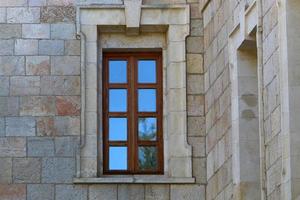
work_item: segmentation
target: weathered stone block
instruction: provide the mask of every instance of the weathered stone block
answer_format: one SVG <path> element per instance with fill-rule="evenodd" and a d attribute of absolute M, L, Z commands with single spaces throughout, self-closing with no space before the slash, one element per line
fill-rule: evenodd
<path fill-rule="evenodd" d="M 55 140 L 55 156 L 68 157 L 74 157 L 76 152 L 79 147 L 79 137 L 56 137 Z"/>
<path fill-rule="evenodd" d="M 71 6 L 67 6 L 61 7 L 55 6 L 57 7 L 42 7 L 41 12 L 41 22 L 44 23 L 56 23 L 63 22 L 74 23 L 76 14 L 75 7 Z"/>
<path fill-rule="evenodd" d="M 15 43 L 15 55 L 34 55 L 38 54 L 38 40 L 34 40 L 26 39 L 27 40 L 21 39 L 17 39 Z"/>
<path fill-rule="evenodd" d="M 51 58 L 51 74 L 56 75 L 79 75 L 80 73 L 80 57 L 78 56 L 56 56 Z"/>
<path fill-rule="evenodd" d="M 190 73 L 201 73 L 205 72 L 203 70 L 203 56 L 200 54 L 187 54 L 187 72 Z"/>
<path fill-rule="evenodd" d="M 7 11 L 6 13 L 6 8 L 0 8 L 0 23 L 6 23 L 6 15 Z"/>
<path fill-rule="evenodd" d="M 80 77 L 78 76 L 45 76 L 41 78 L 41 94 L 46 95 L 80 95 Z"/>
<path fill-rule="evenodd" d="M 65 43 L 65 54 L 68 55 L 80 55 L 80 40 L 66 40 Z"/>
<path fill-rule="evenodd" d="M 0 158 L 0 182 L 1 184 L 5 183 L 7 184 L 12 183 L 12 159 L 10 158 Z M 1 198 L 1 194 L 0 196 Z"/>
<path fill-rule="evenodd" d="M 134 200 L 143 199 L 145 198 L 144 195 L 145 190 L 144 185 L 130 185 L 120 184 L 122 185 L 118 185 L 118 200 Z"/>
<path fill-rule="evenodd" d="M 39 158 L 14 158 L 13 161 L 13 182 L 16 183 L 39 183 L 41 178 L 41 159 Z"/>
<path fill-rule="evenodd" d="M 26 6 L 27 2 L 27 0 L 1 0 L 0 3 L 0 7 L 20 6 Z"/>
<path fill-rule="evenodd" d="M 207 181 L 206 174 L 206 159 L 204 158 L 193 158 L 192 162 L 193 166 L 193 175 L 196 179 L 196 183 L 205 184 L 206 184 L 206 179 Z"/>
<path fill-rule="evenodd" d="M 54 122 L 54 127 L 56 136 L 57 135 L 65 135 L 63 136 L 72 135 L 79 135 L 80 133 L 80 117 L 76 117 L 72 116 L 73 117 L 65 116 L 57 116 L 59 117 L 55 117 Z"/>
<path fill-rule="evenodd" d="M 26 185 L 24 184 L 0 184 L 0 199 L 3 200 L 26 200 Z M 10 0 L 7 0 L 8 1 Z"/>
<path fill-rule="evenodd" d="M 0 117 L 0 137 L 4 137 L 5 135 L 5 119 L 2 117 Z"/>
<path fill-rule="evenodd" d="M 203 53 L 203 37 L 188 37 L 187 40 L 187 52 L 190 53 Z"/>
<path fill-rule="evenodd" d="M 205 157 L 205 137 L 188 137 L 188 141 L 189 143 L 192 147 L 193 157 Z"/>
<path fill-rule="evenodd" d="M 10 78 L 10 94 L 13 96 L 36 95 L 38 95 L 40 92 L 40 77 L 38 76 L 15 76 Z"/>
<path fill-rule="evenodd" d="M 26 74 L 29 75 L 49 75 L 50 73 L 50 60 L 49 56 L 27 56 L 26 59 Z"/>
<path fill-rule="evenodd" d="M 1 39 L 5 39 L 20 38 L 21 36 L 21 25 L 17 24 L 0 24 L 0 37 Z M 1 0 L 0 3 L 2 2 Z"/>
<path fill-rule="evenodd" d="M 26 115 L 33 116 L 51 116 L 55 115 L 55 97 L 51 96 L 25 96 L 20 98 L 20 115 L 22 116 Z"/>
<path fill-rule="evenodd" d="M 48 0 L 47 3 L 49 6 L 71 6 L 75 4 L 76 0 Z"/>
<path fill-rule="evenodd" d="M 13 137 L 1 138 L 0 136 L 0 145 L 1 149 L 0 153 L 0 157 L 22 157 L 26 156 L 26 140 L 25 138 L 17 137 Z"/>
<path fill-rule="evenodd" d="M 117 185 L 91 185 L 89 188 L 89 200 L 99 200 L 97 199 L 106 200 L 117 200 Z"/>
<path fill-rule="evenodd" d="M 203 21 L 200 19 L 192 19 L 191 22 L 190 27 L 191 25 L 190 29 L 191 27 L 191 36 L 203 36 Z"/>
<path fill-rule="evenodd" d="M 188 107 L 187 105 L 188 109 L 188 115 L 191 116 L 204 116 L 204 97 L 202 96 L 194 96 L 188 95 L 187 101 Z"/>
<path fill-rule="evenodd" d="M 187 93 L 190 94 L 203 94 L 204 92 L 204 76 L 202 75 L 188 75 L 187 78 Z"/>
<path fill-rule="evenodd" d="M 47 0 L 29 0 L 28 4 L 30 5 L 28 6 L 46 6 L 47 4 Z"/>
<path fill-rule="evenodd" d="M 205 118 L 203 117 L 188 117 L 188 135 L 191 136 L 205 136 Z"/>
<path fill-rule="evenodd" d="M 39 54 L 42 55 L 63 55 L 64 53 L 64 41 L 62 40 L 40 40 L 39 43 Z"/>
<path fill-rule="evenodd" d="M 174 200 L 181 200 L 185 199 L 192 200 L 205 200 L 205 186 L 201 185 L 171 185 L 171 199 Z"/>
<path fill-rule="evenodd" d="M 22 27 L 22 36 L 23 38 L 40 39 L 49 39 L 50 37 L 50 25 L 48 24 L 23 24 Z"/>
<path fill-rule="evenodd" d="M 29 143 L 27 144 L 28 150 L 28 156 L 37 157 L 35 156 L 41 157 L 50 156 L 54 156 L 54 142 L 53 138 L 45 137 L 30 137 L 27 142 Z"/>
<path fill-rule="evenodd" d="M 72 179 L 75 174 L 75 159 L 73 158 L 43 158 L 42 169 L 42 182 L 45 183 L 71 183 Z M 60 193 L 57 190 L 57 194 Z M 67 195 L 71 195 L 68 192 Z"/>
<path fill-rule="evenodd" d="M 17 116 L 19 113 L 19 98 L 17 97 L 0 97 L 0 116 Z"/>
<path fill-rule="evenodd" d="M 7 22 L 10 23 L 39 23 L 40 21 L 40 8 L 36 7 L 11 7 L 7 8 Z"/>
<path fill-rule="evenodd" d="M 56 113 L 59 115 L 63 116 L 70 115 L 74 116 L 75 115 L 80 115 L 80 106 L 81 108 L 80 101 L 80 97 L 78 96 L 60 96 L 56 97 Z"/>
<path fill-rule="evenodd" d="M 35 136 L 36 128 L 35 119 L 32 117 L 7 117 L 6 120 L 6 136 Z"/>
<path fill-rule="evenodd" d="M 75 39 L 76 34 L 75 33 L 75 24 L 52 24 L 51 27 L 51 38 L 54 39 Z"/>
<path fill-rule="evenodd" d="M 0 77 L 0 96 L 8 96 L 9 92 L 9 77 L 1 76 Z"/>
<path fill-rule="evenodd" d="M 54 118 L 52 117 L 39 117 L 36 119 L 37 131 L 37 136 L 55 136 L 54 123 Z"/>
<path fill-rule="evenodd" d="M 170 194 L 169 185 L 146 185 L 145 188 L 145 200 L 169 200 L 170 198 Z"/>
<path fill-rule="evenodd" d="M 54 185 L 48 184 L 28 184 L 27 187 L 27 200 L 54 200 Z"/>
<path fill-rule="evenodd" d="M 77 186 L 71 185 L 56 185 L 55 192 L 56 190 L 56 194 L 55 199 L 58 200 L 87 200 L 87 190 L 88 190 L 86 186 L 76 185 Z M 101 199 L 102 200 L 102 196 Z"/>
<path fill-rule="evenodd" d="M 0 75 L 25 75 L 25 60 L 23 56 L 1 56 L 0 59 Z"/>
<path fill-rule="evenodd" d="M 0 40 L 0 55 L 13 55 L 14 47 L 14 40 Z"/>

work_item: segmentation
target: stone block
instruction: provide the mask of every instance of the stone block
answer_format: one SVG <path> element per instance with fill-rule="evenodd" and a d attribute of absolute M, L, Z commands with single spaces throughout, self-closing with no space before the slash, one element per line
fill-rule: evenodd
<path fill-rule="evenodd" d="M 9 77 L 1 76 L 0 77 L 0 96 L 8 96 L 9 94 Z"/>
<path fill-rule="evenodd" d="M 36 120 L 37 132 L 37 136 L 55 136 L 54 123 L 54 118 L 52 117 L 38 117 Z"/>
<path fill-rule="evenodd" d="M 0 8 L 0 23 L 6 23 L 6 17 L 7 11 L 6 13 L 6 8 Z"/>
<path fill-rule="evenodd" d="M 80 135 L 80 117 L 72 116 L 73 117 L 65 116 L 59 116 L 54 118 L 54 124 L 55 134 L 58 135 L 68 136 L 68 135 L 72 136 L 73 135 Z"/>
<path fill-rule="evenodd" d="M 202 75 L 196 75 L 192 74 L 194 75 L 188 75 L 187 78 L 187 93 L 190 94 L 204 94 L 204 76 Z"/>
<path fill-rule="evenodd" d="M 122 185 L 118 185 L 118 193 L 117 191 L 118 196 L 118 200 L 133 200 L 144 199 L 145 197 L 144 191 L 145 189 L 144 185 L 130 185 L 120 184 Z"/>
<path fill-rule="evenodd" d="M 81 43 L 80 45 L 80 40 L 66 40 L 65 43 L 65 54 L 68 55 L 80 55 L 80 51 L 81 49 L 80 50 Z"/>
<path fill-rule="evenodd" d="M 23 24 L 22 27 L 22 36 L 23 38 L 40 39 L 49 39 L 50 37 L 50 25 L 48 24 Z"/>
<path fill-rule="evenodd" d="M 76 0 L 48 0 L 47 3 L 48 6 L 71 6 L 75 4 Z"/>
<path fill-rule="evenodd" d="M 56 194 L 55 199 L 58 200 L 87 200 L 88 194 L 88 190 L 86 186 L 78 185 L 56 185 L 56 189 L 55 187 Z M 102 196 L 101 199 L 102 200 Z"/>
<path fill-rule="evenodd" d="M 49 6 L 47 7 L 42 7 L 41 10 L 41 22 L 44 23 L 58 23 L 62 22 L 69 23 L 73 23 L 75 22 L 76 14 L 75 7 L 71 6 L 66 6 L 62 7 L 58 6 L 55 7 Z"/>
<path fill-rule="evenodd" d="M 56 111 L 57 115 L 64 116 L 69 115 L 73 116 L 80 115 L 80 106 L 81 108 L 80 100 L 80 96 L 60 96 L 56 97 Z"/>
<path fill-rule="evenodd" d="M 26 185 L 24 184 L 0 184 L 0 199 L 3 200 L 26 200 Z M 6 0 L 8 1 L 10 1 L 10 0 Z M 0 2 L 2 2 L 1 0 Z"/>
<path fill-rule="evenodd" d="M 115 185 L 91 185 L 89 188 L 89 200 L 100 200 L 98 199 L 105 200 L 117 200 L 117 185 L 113 184 Z"/>
<path fill-rule="evenodd" d="M 0 158 L 0 183 L 3 184 L 8 184 L 12 183 L 12 159 L 10 158 Z M 1 194 L 0 196 L 1 198 Z"/>
<path fill-rule="evenodd" d="M 17 96 L 34 95 L 38 95 L 40 92 L 40 77 L 38 76 L 15 76 L 10 78 L 10 94 L 13 96 Z"/>
<path fill-rule="evenodd" d="M 51 116 L 55 115 L 55 97 L 51 96 L 25 96 L 20 98 L 20 115 L 22 116 L 26 115 L 33 116 Z"/>
<path fill-rule="evenodd" d="M 17 97 L 0 97 L 0 116 L 17 116 L 19 113 L 19 98 Z"/>
<path fill-rule="evenodd" d="M 205 157 L 205 137 L 188 137 L 188 141 L 189 143 L 192 147 L 192 153 L 193 157 Z"/>
<path fill-rule="evenodd" d="M 80 75 L 80 57 L 78 56 L 55 56 L 51 58 L 51 74 L 54 75 Z"/>
<path fill-rule="evenodd" d="M 56 137 L 55 140 L 55 156 L 60 157 L 75 157 L 75 154 L 77 150 L 79 147 L 79 137 L 72 137 L 68 136 L 70 137 Z"/>
<path fill-rule="evenodd" d="M 54 39 L 75 39 L 76 34 L 75 25 L 76 24 L 52 24 L 51 27 L 51 38 Z"/>
<path fill-rule="evenodd" d="M 203 21 L 200 19 L 192 19 L 191 21 L 190 28 L 191 30 L 190 29 L 191 36 L 203 36 Z"/>
<path fill-rule="evenodd" d="M 145 200 L 169 200 L 170 198 L 170 190 L 169 185 L 146 185 L 145 188 Z"/>
<path fill-rule="evenodd" d="M 39 183 L 41 178 L 41 159 L 39 158 L 14 158 L 13 161 L 13 182 L 16 183 Z"/>
<path fill-rule="evenodd" d="M 28 4 L 30 5 L 28 6 L 46 6 L 47 4 L 47 0 L 29 0 Z"/>
<path fill-rule="evenodd" d="M 206 176 L 206 158 L 193 158 L 192 162 L 193 168 L 193 175 L 196 179 L 196 183 L 202 184 L 206 184 L 207 177 Z"/>
<path fill-rule="evenodd" d="M 205 200 L 205 186 L 201 185 L 171 185 L 171 195 L 170 195 L 172 200 L 182 200 L 186 199 L 189 200 Z"/>
<path fill-rule="evenodd" d="M 50 73 L 50 60 L 49 56 L 27 56 L 26 59 L 26 75 L 49 75 Z"/>
<path fill-rule="evenodd" d="M 7 8 L 7 22 L 10 23 L 39 23 L 40 21 L 40 8 L 36 7 L 11 7 Z"/>
<path fill-rule="evenodd" d="M 188 37 L 187 40 L 187 53 L 203 53 L 203 37 Z"/>
<path fill-rule="evenodd" d="M 194 74 L 195 73 L 202 73 L 204 72 L 203 67 L 203 56 L 200 54 L 187 54 L 187 72 L 190 73 Z"/>
<path fill-rule="evenodd" d="M 0 38 L 3 39 L 7 39 L 20 38 L 21 36 L 21 25 L 19 24 L 0 24 Z M 2 2 L 1 0 L 0 3 Z"/>
<path fill-rule="evenodd" d="M 196 96 L 188 95 L 187 102 L 188 106 L 187 107 L 188 111 L 188 115 L 191 116 L 204 116 L 204 96 Z"/>
<path fill-rule="evenodd" d="M 2 117 L 0 117 L 0 137 L 4 137 L 5 135 L 5 119 Z"/>
<path fill-rule="evenodd" d="M 28 184 L 27 187 L 27 200 L 54 200 L 54 185 L 48 184 Z"/>
<path fill-rule="evenodd" d="M 14 47 L 14 40 L 0 40 L 0 55 L 13 55 Z"/>
<path fill-rule="evenodd" d="M 22 56 L 1 56 L 0 59 L 0 76 L 3 75 L 8 75 L 6 76 L 13 75 L 25 75 L 25 58 Z"/>
<path fill-rule="evenodd" d="M 187 120 L 188 124 L 188 135 L 191 136 L 205 136 L 206 132 L 205 134 L 205 118 L 203 117 L 188 117 L 188 122 Z"/>
<path fill-rule="evenodd" d="M 35 136 L 36 128 L 35 119 L 32 117 L 7 117 L 6 120 L 6 136 Z"/>
<path fill-rule="evenodd" d="M 75 175 L 75 159 L 73 158 L 43 158 L 42 167 L 42 182 L 45 183 L 72 183 L 73 176 Z M 70 193 L 66 193 L 66 195 L 70 195 Z M 61 193 L 57 191 L 57 193 L 55 194 Z"/>
<path fill-rule="evenodd" d="M 22 157 L 26 156 L 26 140 L 25 138 L 17 137 L 11 137 L 1 138 L 0 136 L 0 145 L 1 149 L 0 153 L 0 157 Z"/>
<path fill-rule="evenodd" d="M 15 55 L 34 55 L 38 54 L 38 40 L 24 39 L 17 39 L 15 43 Z"/>
<path fill-rule="evenodd" d="M 27 143 L 28 151 L 28 156 L 35 157 L 39 157 L 54 156 L 54 139 L 49 137 L 31 137 L 27 139 L 28 145 Z"/>
<path fill-rule="evenodd" d="M 38 50 L 40 55 L 64 55 L 64 41 L 62 40 L 40 40 L 39 43 L 39 50 Z"/>
<path fill-rule="evenodd" d="M 78 76 L 44 76 L 42 77 L 41 78 L 41 94 L 46 95 L 80 95 L 80 77 Z"/>
<path fill-rule="evenodd" d="M 27 0 L 1 0 L 0 3 L 0 7 L 6 7 L 21 6 L 26 6 L 27 4 Z"/>

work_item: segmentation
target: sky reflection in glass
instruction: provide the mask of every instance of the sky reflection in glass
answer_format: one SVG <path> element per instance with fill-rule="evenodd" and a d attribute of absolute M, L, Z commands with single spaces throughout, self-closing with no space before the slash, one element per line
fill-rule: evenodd
<path fill-rule="evenodd" d="M 109 118 L 109 140 L 112 141 L 126 141 L 127 139 L 127 118 Z"/>
<path fill-rule="evenodd" d="M 139 89 L 138 92 L 138 111 L 141 112 L 155 112 L 156 110 L 156 90 L 154 89 Z"/>
<path fill-rule="evenodd" d="M 142 140 L 156 140 L 157 126 L 157 122 L 156 118 L 139 118 L 138 121 L 138 127 L 139 139 Z"/>
<path fill-rule="evenodd" d="M 141 83 L 156 83 L 156 61 L 154 60 L 141 60 L 139 61 L 138 62 L 138 82 Z"/>
<path fill-rule="evenodd" d="M 127 81 L 127 61 L 114 61 L 110 60 L 109 63 L 109 83 L 126 83 Z"/>
<path fill-rule="evenodd" d="M 112 112 L 126 112 L 127 110 L 127 90 L 125 89 L 110 89 L 109 92 L 109 111 Z"/>
<path fill-rule="evenodd" d="M 127 170 L 127 147 L 109 147 L 109 169 L 112 170 Z"/>
<path fill-rule="evenodd" d="M 157 148 L 155 147 L 139 147 L 138 150 L 139 168 L 142 170 L 153 170 L 157 169 Z"/>

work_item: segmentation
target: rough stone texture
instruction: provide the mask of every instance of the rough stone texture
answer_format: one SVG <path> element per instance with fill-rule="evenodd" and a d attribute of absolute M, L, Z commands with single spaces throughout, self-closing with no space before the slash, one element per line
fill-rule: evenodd
<path fill-rule="evenodd" d="M 205 187 L 203 186 L 194 185 L 194 186 L 176 185 L 171 185 L 171 199 L 174 200 L 180 200 L 184 199 L 193 200 L 204 200 L 205 198 Z"/>
<path fill-rule="evenodd" d="M 80 119 L 79 117 L 59 116 L 54 118 L 54 131 L 56 135 L 65 135 L 63 136 L 72 135 L 79 135 L 80 133 Z"/>
<path fill-rule="evenodd" d="M 80 95 L 80 78 L 77 76 L 44 76 L 42 77 L 41 78 L 41 94 L 44 95 Z"/>
<path fill-rule="evenodd" d="M 23 40 L 25 39 L 17 39 L 15 43 L 15 55 L 34 55 L 38 54 L 38 40 L 33 40 L 29 39 Z"/>
<path fill-rule="evenodd" d="M 0 59 L 0 75 L 24 75 L 25 73 L 25 61 L 24 57 L 20 56 L 1 56 Z"/>
<path fill-rule="evenodd" d="M 50 116 L 55 115 L 55 97 L 51 96 L 25 96 L 20 98 L 20 115 L 23 116 L 31 115 L 32 116 Z"/>
<path fill-rule="evenodd" d="M 65 43 L 65 54 L 68 55 L 80 55 L 80 41 L 78 40 L 66 40 Z"/>
<path fill-rule="evenodd" d="M 79 138 L 77 137 L 56 137 L 55 140 L 55 156 L 62 157 L 74 157 L 76 152 L 79 147 Z"/>
<path fill-rule="evenodd" d="M 75 25 L 73 24 L 52 24 L 51 27 L 51 38 L 54 39 L 75 39 Z M 64 31 L 61 30 L 63 29 Z"/>
<path fill-rule="evenodd" d="M 80 73 L 80 57 L 76 56 L 56 56 L 51 58 L 51 74 L 54 75 L 79 75 Z"/>
<path fill-rule="evenodd" d="M 36 128 L 35 119 L 32 117 L 7 117 L 6 120 L 6 136 L 35 136 Z"/>
<path fill-rule="evenodd" d="M 26 156 L 26 142 L 25 138 L 17 137 L 5 137 L 7 138 L 0 137 L 0 157 L 22 157 Z"/>
<path fill-rule="evenodd" d="M 21 37 L 21 25 L 19 24 L 0 24 L 0 38 L 2 39 L 6 39 L 17 38 Z M 1 0 L 0 4 L 2 2 Z"/>
<path fill-rule="evenodd" d="M 75 174 L 75 158 L 43 158 L 42 167 L 42 183 L 71 183 L 72 179 Z M 65 193 L 65 195 L 70 195 L 67 193 Z M 62 186 L 63 189 L 66 186 Z"/>
<path fill-rule="evenodd" d="M 38 51 L 40 55 L 63 55 L 64 53 L 64 41 L 62 40 L 40 40 L 39 43 L 39 49 Z"/>
<path fill-rule="evenodd" d="M 41 159 L 37 158 L 14 158 L 13 161 L 13 182 L 16 183 L 39 183 L 41 178 Z"/>
<path fill-rule="evenodd" d="M 9 77 L 1 76 L 0 77 L 0 96 L 8 96 L 9 92 Z"/>
<path fill-rule="evenodd" d="M 169 200 L 170 198 L 170 186 L 168 185 L 146 185 L 145 188 L 145 200 Z"/>
<path fill-rule="evenodd" d="M 19 112 L 19 98 L 17 97 L 0 97 L 0 116 L 17 116 Z"/>
<path fill-rule="evenodd" d="M 36 7 L 31 8 L 31 7 L 24 8 L 20 7 L 21 8 L 7 8 L 7 22 L 10 23 L 39 23 L 40 21 L 40 8 Z"/>
<path fill-rule="evenodd" d="M 11 185 L 5 184 L 0 184 L 0 196 L 1 200 L 26 200 L 26 185 L 24 184 L 9 184 Z"/>
<path fill-rule="evenodd" d="M 99 200 L 97 199 L 106 200 L 117 200 L 117 185 L 94 185 L 89 187 L 89 200 Z"/>
<path fill-rule="evenodd" d="M 65 185 L 56 185 L 56 189 L 55 187 L 56 193 L 56 197 L 55 195 L 56 200 L 87 200 L 87 187 L 83 186 Z"/>
<path fill-rule="evenodd" d="M 0 117 L 0 137 L 4 137 L 5 135 L 5 118 Z"/>
<path fill-rule="evenodd" d="M 27 139 L 28 145 L 27 143 L 28 151 L 28 156 L 35 157 L 39 157 L 54 156 L 55 151 L 54 148 L 54 142 L 53 138 L 45 137 L 31 137 Z"/>
<path fill-rule="evenodd" d="M 22 37 L 24 38 L 41 39 L 49 39 L 50 37 L 50 25 L 46 24 L 23 24 L 22 27 Z"/>
<path fill-rule="evenodd" d="M 49 75 L 50 73 L 50 60 L 49 56 L 27 56 L 26 59 L 26 75 Z"/>
<path fill-rule="evenodd" d="M 12 183 L 12 159 L 10 158 L 0 158 L 0 184 L 7 184 Z M 1 194 L 0 196 L 1 198 Z"/>
<path fill-rule="evenodd" d="M 54 200 L 54 185 L 48 184 L 28 184 L 27 187 L 27 200 Z"/>
<path fill-rule="evenodd" d="M 75 115 L 79 115 L 80 113 L 80 98 L 77 96 L 61 96 L 56 98 L 56 110 L 57 114 L 61 116 L 70 115 L 74 116 Z"/>
<path fill-rule="evenodd" d="M 144 185 L 129 185 L 121 184 L 123 185 L 118 185 L 118 200 L 131 200 L 144 199 L 144 189 L 145 191 Z"/>
<path fill-rule="evenodd" d="M 0 40 L 0 55 L 13 55 L 14 47 L 14 40 Z"/>
<path fill-rule="evenodd" d="M 39 95 L 40 91 L 40 77 L 38 76 L 24 76 L 22 77 L 16 76 L 10 78 L 10 94 L 13 96 L 35 95 Z"/>
<path fill-rule="evenodd" d="M 41 12 L 41 22 L 44 23 L 56 23 L 63 22 L 74 23 L 75 21 L 75 8 L 70 6 L 71 7 L 66 6 L 68 7 L 42 7 Z"/>

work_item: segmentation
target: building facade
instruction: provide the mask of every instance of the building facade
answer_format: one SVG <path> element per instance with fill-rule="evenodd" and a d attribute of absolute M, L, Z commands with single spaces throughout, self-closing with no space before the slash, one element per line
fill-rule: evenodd
<path fill-rule="evenodd" d="M 200 200 L 250 199 L 249 200 L 300 199 L 300 149 L 297 144 L 300 140 L 298 120 L 300 116 L 300 61 L 298 57 L 300 50 L 300 2 L 295 0 L 0 0 L 0 200 Z M 125 139 L 118 135 L 111 136 L 110 132 L 123 130 Z"/>

